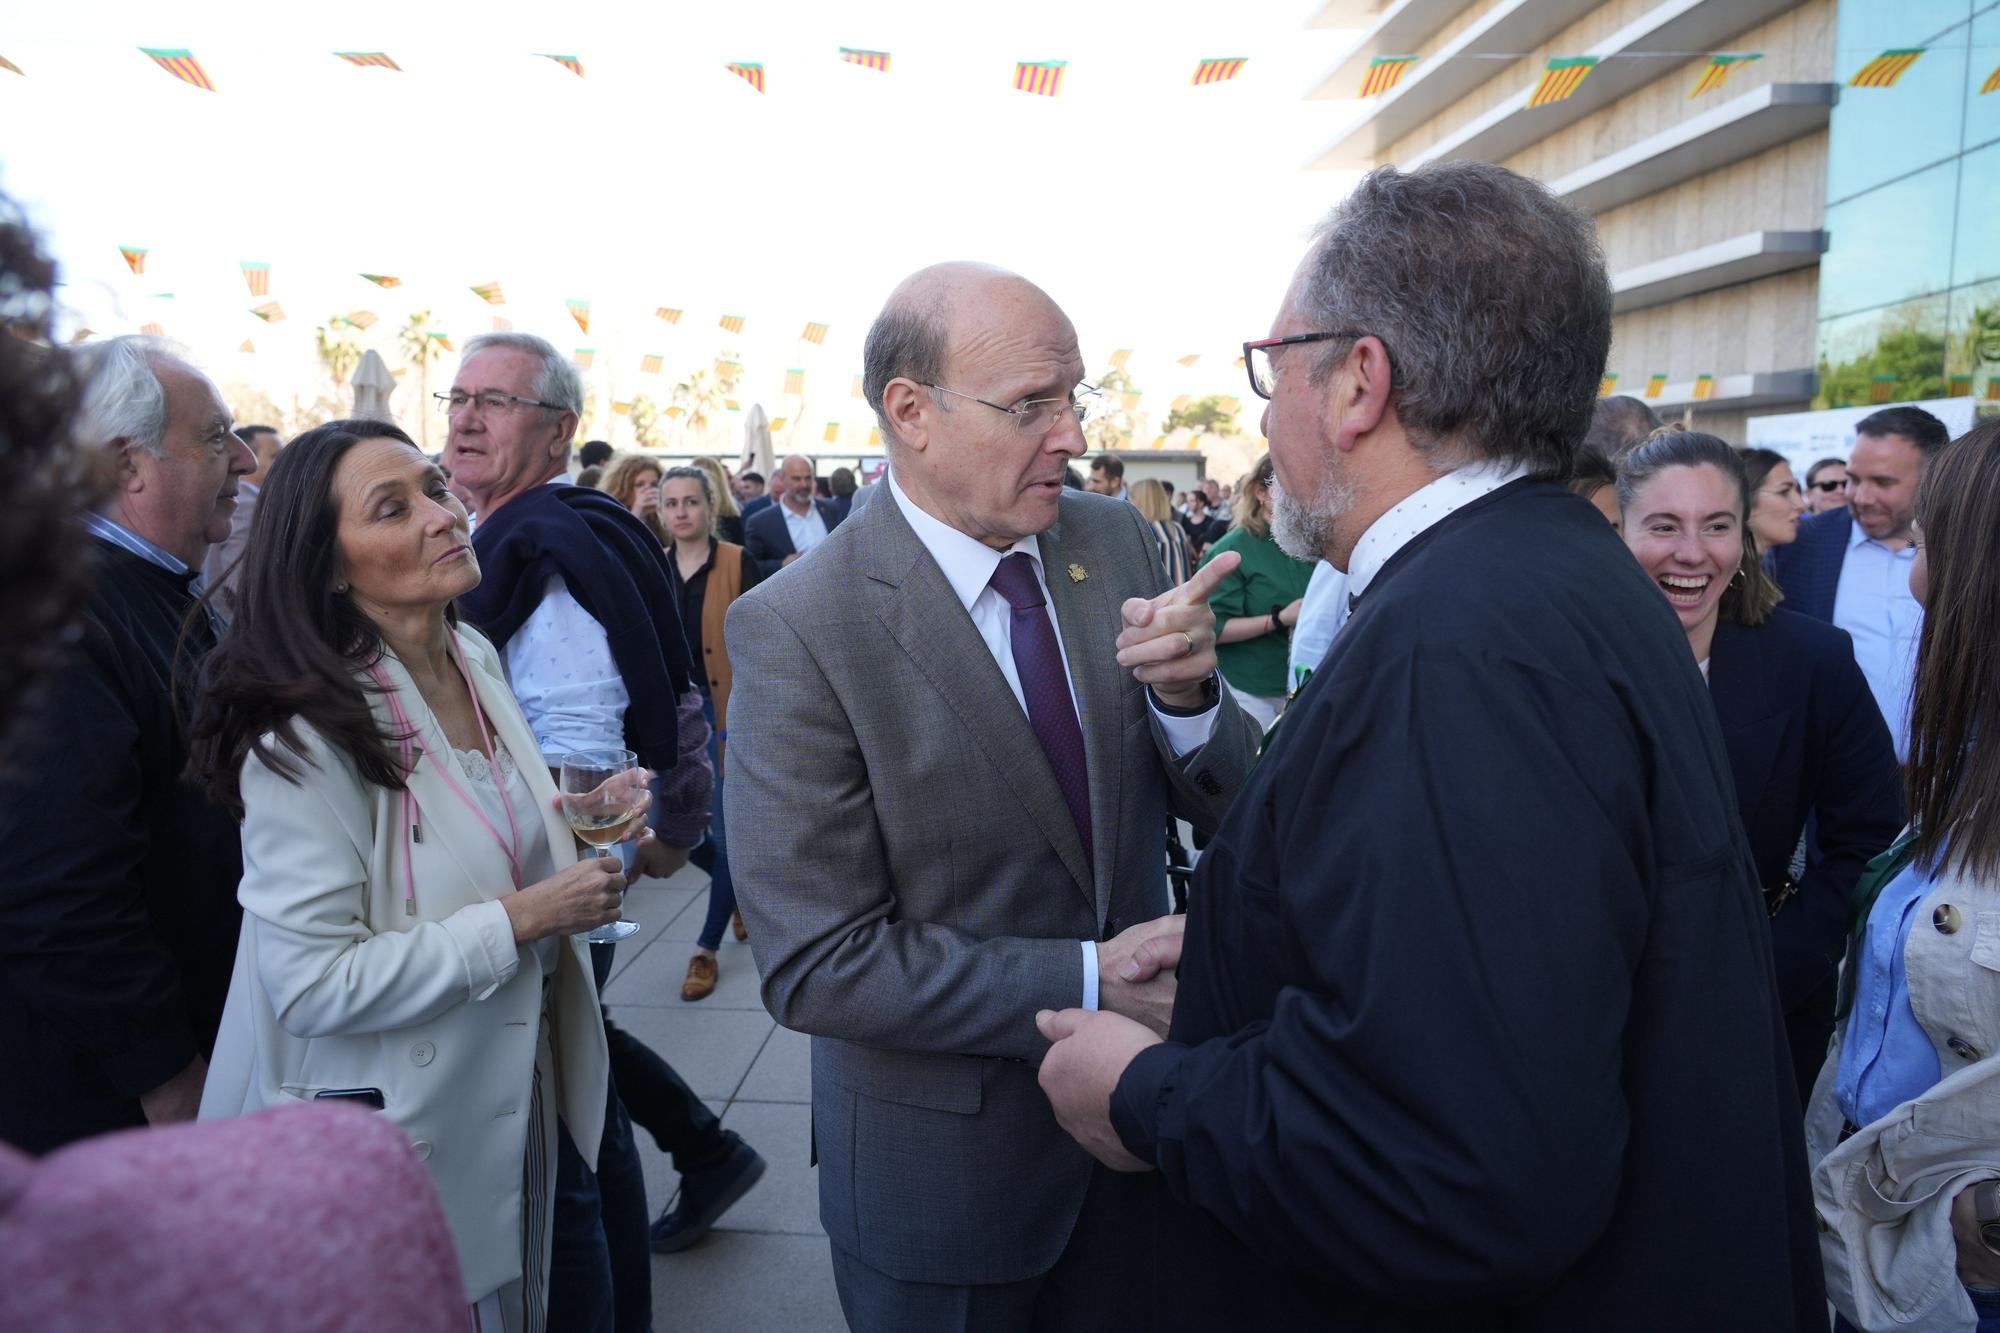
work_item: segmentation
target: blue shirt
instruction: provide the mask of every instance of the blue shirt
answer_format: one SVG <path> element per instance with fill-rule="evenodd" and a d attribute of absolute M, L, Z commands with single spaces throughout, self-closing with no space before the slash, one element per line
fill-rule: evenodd
<path fill-rule="evenodd" d="M 85 515 L 86 526 L 93 534 L 173 574 L 185 576 L 190 572 L 186 564 L 156 544 L 101 514 L 89 513 Z M 201 589 L 197 587 L 193 589 L 198 597 Z"/>
<path fill-rule="evenodd" d="M 1908 578 L 1916 553 L 1913 545 L 1896 550 L 1870 539 L 1857 521 L 1852 526 L 1833 605 L 1832 623 L 1851 634 L 1854 654 L 1890 730 L 1899 760 L 1908 760 L 1908 728 L 1916 649 L 1923 621 L 1923 610 L 1909 591 Z"/>
<path fill-rule="evenodd" d="M 1936 1084 L 1942 1076 L 1934 1045 L 1918 1022 L 1911 1005 L 1905 961 L 1908 941 L 1921 904 L 1934 886 L 1934 876 L 1913 860 L 1878 896 L 1870 912 L 1856 961 L 1857 983 L 1840 1053 L 1834 1093 L 1847 1119 L 1856 1126 L 1868 1125 Z"/>

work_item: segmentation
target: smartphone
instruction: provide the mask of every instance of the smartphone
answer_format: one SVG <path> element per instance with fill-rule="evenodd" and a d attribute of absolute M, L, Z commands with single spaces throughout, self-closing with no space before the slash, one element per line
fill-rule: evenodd
<path fill-rule="evenodd" d="M 383 1093 L 378 1088 L 353 1088 L 349 1089 L 332 1089 L 321 1091 L 315 1094 L 315 1100 L 328 1100 L 359 1103 L 378 1111 L 384 1109 L 385 1101 Z"/>

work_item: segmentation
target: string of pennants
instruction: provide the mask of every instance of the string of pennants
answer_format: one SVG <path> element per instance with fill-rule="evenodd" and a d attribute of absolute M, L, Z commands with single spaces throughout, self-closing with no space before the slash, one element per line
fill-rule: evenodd
<path fill-rule="evenodd" d="M 1578 55 L 1549 58 L 1525 105 L 1531 109 L 1559 103 L 1576 95 L 1589 75 L 1607 56 Z M 1644 52 L 1631 58 L 1680 59 L 1690 55 L 1707 54 L 1707 59 L 1686 96 L 1691 100 L 1722 88 L 1735 71 L 1764 57 L 1762 52 L 1716 53 L 1678 53 Z M 1848 79 L 1847 87 L 1869 89 L 1893 88 L 1928 48 L 1899 48 L 1886 50 L 1867 62 Z M 1373 58 L 1364 74 L 1357 97 L 1366 100 L 1392 92 L 1421 59 L 1416 55 L 1386 55 Z M 1978 94 L 2000 93 L 2000 65 L 1985 77 Z M 1516 60 L 1521 56 L 1486 54 L 1460 58 Z"/>
<path fill-rule="evenodd" d="M 1895 374 L 1879 374 L 1872 377 L 1871 402 L 1877 405 L 1894 401 L 1900 380 Z M 1948 377 L 1945 397 L 1967 397 L 1973 395 L 1973 377 L 1970 373 L 1955 373 Z M 1669 381 L 1669 375 L 1661 371 L 1649 374 L 1640 396 L 1647 400 L 1657 400 L 1664 394 Z M 1689 397 L 1694 401 L 1708 401 L 1714 396 L 1715 378 L 1710 372 L 1696 375 Z M 1616 393 L 1620 376 L 1615 372 L 1606 372 L 1601 380 L 1598 397 L 1609 397 Z M 1988 392 L 1989 398 L 2000 398 L 2000 377 L 1996 377 Z"/>
<path fill-rule="evenodd" d="M 165 72 L 193 87 L 213 93 L 219 89 L 199 59 L 187 48 L 139 48 Z M 1061 93 L 1068 62 L 1063 60 L 1019 61 L 1014 67 L 1013 88 L 1038 96 L 1055 97 Z M 1248 57 L 1206 57 L 1197 61 L 1188 85 L 1196 87 L 1233 81 L 1242 73 Z M 885 74 L 891 71 L 892 54 L 886 51 L 838 47 L 838 61 Z M 352 66 L 406 72 L 387 52 L 336 51 L 330 54 Z M 728 61 L 723 66 L 761 95 L 768 91 L 766 65 L 755 61 Z M 580 57 L 572 54 L 531 53 L 554 62 L 583 79 L 586 69 Z M 0 68 L 25 77 L 27 73 L 18 65 L 0 55 Z M 1392 86 L 1399 73 L 1386 86 Z"/>

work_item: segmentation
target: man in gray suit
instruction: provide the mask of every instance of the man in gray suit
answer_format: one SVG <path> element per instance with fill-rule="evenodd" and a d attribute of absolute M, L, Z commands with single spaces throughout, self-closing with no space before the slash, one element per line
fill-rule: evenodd
<path fill-rule="evenodd" d="M 1164 832 L 1169 810 L 1211 828 L 1248 770 L 1256 731 L 1216 682 L 1209 589 L 1234 563 L 1227 556 L 1181 588 L 1166 589 L 1150 536 L 1132 506 L 1063 488 L 1065 466 L 1085 451 L 1083 363 L 1069 319 L 1025 279 L 983 266 L 954 263 L 919 272 L 897 288 L 867 336 L 864 387 L 887 441 L 891 471 L 878 494 L 790 573 L 737 599 L 726 625 L 735 665 L 727 818 L 771 832 L 730 851 L 769 1010 L 786 1026 L 813 1034 L 814 1137 L 821 1171 L 821 1213 L 848 1322 L 863 1330 L 1012 1329 L 1113 1318 L 1122 1282 L 1143 1268 L 1126 1262 L 1128 1182 L 1099 1169 L 1062 1133 L 1036 1083 L 1039 1007 L 1104 1007 L 1161 1029 L 1171 1012 L 1173 977 L 1135 985 L 1122 972 L 1142 942 L 1180 928 L 1166 912 Z"/>

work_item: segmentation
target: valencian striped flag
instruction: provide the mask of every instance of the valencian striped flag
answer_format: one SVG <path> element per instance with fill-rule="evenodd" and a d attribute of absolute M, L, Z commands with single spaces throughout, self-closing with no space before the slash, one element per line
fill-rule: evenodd
<path fill-rule="evenodd" d="M 1693 399 L 1697 401 L 1706 401 L 1712 398 L 1714 390 L 1714 376 L 1708 372 L 1697 375 L 1692 393 Z"/>
<path fill-rule="evenodd" d="M 1369 63 L 1358 97 L 1371 98 L 1392 90 L 1414 66 L 1419 57 L 1412 55 L 1377 56 Z"/>
<path fill-rule="evenodd" d="M 1861 68 L 1848 82 L 1848 86 L 1858 88 L 1892 88 L 1900 78 L 1923 53 L 1926 48 L 1888 49 Z"/>
<path fill-rule="evenodd" d="M 387 275 L 361 273 L 361 277 L 382 288 L 393 288 L 401 285 L 400 278 Z"/>
<path fill-rule="evenodd" d="M 334 52 L 337 57 L 359 67 L 379 67 L 400 72 L 400 67 L 385 52 Z"/>
<path fill-rule="evenodd" d="M 365 331 L 378 321 L 378 317 L 372 312 L 365 310 L 358 310 L 341 317 L 338 321 L 356 329 Z"/>
<path fill-rule="evenodd" d="M 270 266 L 268 262 L 250 261 L 241 261 L 240 267 L 249 289 L 250 294 L 254 297 L 265 297 L 269 295 L 270 285 Z"/>
<path fill-rule="evenodd" d="M 1200 360 L 1200 354 L 1189 354 L 1177 358 L 1177 362 L 1180 366 L 1191 368 Z"/>
<path fill-rule="evenodd" d="M 1956 373 L 1949 376 L 1946 397 L 1965 397 L 1971 395 L 1973 386 L 1973 376 L 1969 373 Z"/>
<path fill-rule="evenodd" d="M 512 331 L 514 327 L 510 319 L 496 315 L 491 318 L 491 328 L 493 332 L 502 333 Z"/>
<path fill-rule="evenodd" d="M 1987 77 L 1980 89 L 1980 95 L 1992 94 L 2000 91 L 2000 66 L 1997 66 Z"/>
<path fill-rule="evenodd" d="M 852 379 L 850 396 L 856 399 L 865 399 L 864 376 L 856 374 Z"/>
<path fill-rule="evenodd" d="M 836 422 L 827 422 L 823 434 L 823 442 L 830 444 L 837 443 L 839 439 L 841 426 Z"/>
<path fill-rule="evenodd" d="M 163 336 L 165 331 L 163 325 L 156 322 L 148 322 L 140 326 L 140 333 L 156 337 Z"/>
<path fill-rule="evenodd" d="M 840 47 L 840 60 L 883 72 L 889 72 L 891 53 Z"/>
<path fill-rule="evenodd" d="M 719 327 L 734 334 L 742 334 L 745 326 L 745 317 L 736 315 L 723 315 L 719 321 Z"/>
<path fill-rule="evenodd" d="M 1871 391 L 1870 398 L 1871 404 L 1883 404 L 1894 400 L 1897 383 L 1897 376 L 1893 374 L 1876 374 L 1871 377 Z"/>
<path fill-rule="evenodd" d="M 656 317 L 661 319 L 672 325 L 677 325 L 684 312 L 680 309 L 665 307 L 657 307 L 655 313 Z"/>
<path fill-rule="evenodd" d="M 800 336 L 802 340 L 818 345 L 823 345 L 830 329 L 830 325 L 823 323 L 810 322 L 805 325 Z"/>
<path fill-rule="evenodd" d="M 592 368 L 595 353 L 594 349 L 580 347 L 573 350 L 572 361 L 577 369 L 586 371 Z"/>
<path fill-rule="evenodd" d="M 1110 365 L 1115 368 L 1124 370 L 1134 349 L 1121 348 L 1115 350 L 1109 359 Z"/>
<path fill-rule="evenodd" d="M 505 300 L 501 285 L 496 281 L 488 283 L 473 285 L 469 289 L 488 304 L 493 305 L 505 304 Z"/>
<path fill-rule="evenodd" d="M 787 418 L 780 417 L 770 421 L 769 428 L 773 433 L 782 432 L 787 423 Z"/>
<path fill-rule="evenodd" d="M 239 352 L 249 354 L 254 354 L 256 349 L 253 341 L 245 339 L 239 346 Z"/>
<path fill-rule="evenodd" d="M 1687 95 L 1690 100 L 1721 87 L 1740 66 L 1762 59 L 1761 53 L 1719 54 L 1712 56 Z"/>
<path fill-rule="evenodd" d="M 875 427 L 870 430 L 867 441 L 868 447 L 880 448 L 883 443 L 881 432 L 879 427 Z"/>
<path fill-rule="evenodd" d="M 1191 86 L 1195 86 L 1232 80 L 1237 77 L 1248 58 L 1237 57 L 1233 58 L 1207 58 L 1199 62 L 1191 79 Z"/>
<path fill-rule="evenodd" d="M 1017 62 L 1013 85 L 1015 89 L 1036 95 L 1054 97 L 1059 95 L 1066 61 Z"/>
<path fill-rule="evenodd" d="M 644 374 L 653 375 L 661 373 L 663 366 L 663 356 L 659 354 L 643 354 L 641 364 L 641 369 Z"/>
<path fill-rule="evenodd" d="M 566 299 L 565 305 L 582 332 L 588 334 L 590 330 L 590 302 L 586 300 L 574 299 Z"/>
<path fill-rule="evenodd" d="M 724 405 L 726 410 L 732 412 L 740 412 L 741 408 L 739 402 L 733 399 L 725 399 Z"/>
<path fill-rule="evenodd" d="M 1601 377 L 1598 398 L 1608 397 L 1614 394 L 1619 376 L 1616 372 L 1607 372 Z"/>
<path fill-rule="evenodd" d="M 536 53 L 559 64 L 568 69 L 580 78 L 584 76 L 584 69 L 579 57 L 572 55 L 568 55 L 545 53 Z"/>
<path fill-rule="evenodd" d="M 665 409 L 664 414 L 671 419 L 677 419 L 686 414 L 686 409 L 678 405 L 671 405 Z"/>
<path fill-rule="evenodd" d="M 1129 412 L 1137 409 L 1142 396 L 1140 390 L 1122 393 L 1121 400 L 1123 409 Z"/>
<path fill-rule="evenodd" d="M 1654 373 L 1649 376 L 1647 385 L 1643 396 L 1648 399 L 1657 398 L 1664 392 L 1668 379 L 1668 375 L 1664 373 Z"/>
<path fill-rule="evenodd" d="M 209 91 L 215 91 L 215 87 L 199 62 L 188 49 L 158 49 L 141 47 L 142 52 L 173 76 L 195 87 Z"/>
<path fill-rule="evenodd" d="M 1177 412 L 1185 409 L 1191 400 L 1188 395 L 1183 394 L 1175 398 L 1170 404 L 1170 411 Z"/>
<path fill-rule="evenodd" d="M 629 401 L 614 401 L 612 407 L 614 414 L 622 416 L 630 415 L 632 408 L 632 403 Z"/>
<path fill-rule="evenodd" d="M 425 336 L 430 340 L 434 341 L 440 350 L 447 352 L 454 352 L 455 348 L 450 339 L 448 333 L 441 331 L 428 331 Z"/>
<path fill-rule="evenodd" d="M 1552 58 L 1549 62 L 1526 104 L 1528 108 L 1535 108 L 1560 102 L 1574 95 L 1584 80 L 1598 62 L 1599 57 L 1589 56 Z"/>
<path fill-rule="evenodd" d="M 0 67 L 25 77 L 24 72 L 19 67 L 9 60 L 4 57 L 0 57 Z"/>
<path fill-rule="evenodd" d="M 285 319 L 285 315 L 279 303 L 272 301 L 267 301 L 251 309 L 250 313 L 267 323 L 281 322 Z"/>
<path fill-rule="evenodd" d="M 761 94 L 766 91 L 764 65 L 756 62 L 730 62 L 725 66 L 728 70 L 746 81 Z"/>
<path fill-rule="evenodd" d="M 805 371 L 800 368 L 792 368 L 787 370 L 784 385 L 784 392 L 788 395 L 804 395 Z"/>
<path fill-rule="evenodd" d="M 736 379 L 741 370 L 741 364 L 735 360 L 725 359 L 717 359 L 713 365 L 713 371 L 718 380 L 722 381 L 726 387 L 733 387 Z"/>
<path fill-rule="evenodd" d="M 146 257 L 149 252 L 147 248 L 140 247 L 119 246 L 119 251 L 133 274 L 140 275 L 144 273 Z"/>

